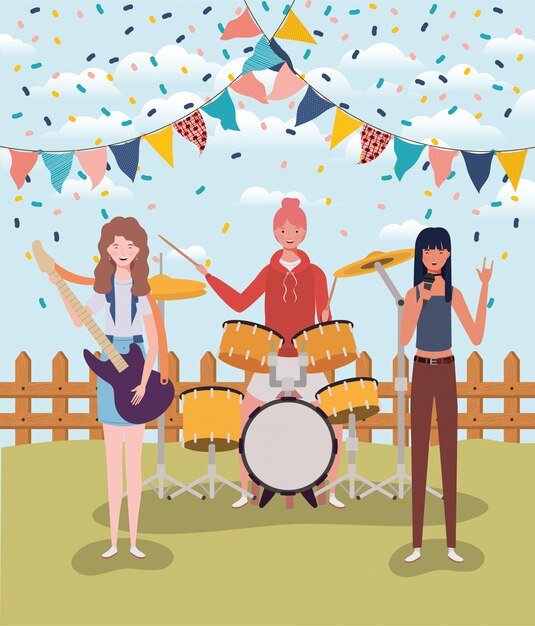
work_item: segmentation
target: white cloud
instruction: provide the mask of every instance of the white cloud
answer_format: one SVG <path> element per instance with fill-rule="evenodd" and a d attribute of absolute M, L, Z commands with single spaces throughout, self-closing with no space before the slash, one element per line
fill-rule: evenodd
<path fill-rule="evenodd" d="M 203 264 L 208 257 L 206 250 L 202 247 L 198 245 L 193 245 L 187 248 L 179 248 L 190 257 L 197 263 Z M 185 260 L 177 251 L 173 250 L 167 254 L 167 259 L 180 261 Z"/>
<path fill-rule="evenodd" d="M 109 178 L 106 175 L 96 188 L 91 190 L 92 184 L 89 178 L 87 180 L 79 179 L 67 179 L 64 183 L 62 189 L 61 197 L 56 194 L 49 196 L 57 202 L 59 197 L 61 201 L 72 204 L 74 194 L 77 193 L 80 197 L 80 201 L 101 197 L 102 191 L 108 191 L 108 195 L 103 199 L 106 203 L 118 199 L 131 199 L 134 197 L 131 191 L 124 187 L 117 185 Z M 73 163 L 73 171 L 75 166 Z"/>
<path fill-rule="evenodd" d="M 427 95 L 430 91 L 434 92 L 438 91 L 450 93 L 464 93 L 472 95 L 476 92 L 488 90 L 492 89 L 492 85 L 498 83 L 506 88 L 509 84 L 498 80 L 491 74 L 479 72 L 476 68 L 467 64 L 459 64 L 454 66 L 446 73 L 435 71 L 425 71 L 416 76 L 412 82 L 410 88 L 419 92 L 423 90 Z M 425 80 L 425 86 L 419 85 L 413 82 L 417 79 Z M 439 78 L 440 75 L 445 76 L 448 82 L 444 83 Z M 466 69 L 469 69 L 469 73 L 465 74 Z"/>
<path fill-rule="evenodd" d="M 93 96 L 96 97 L 117 98 L 121 96 L 121 91 L 107 78 L 108 72 L 100 68 L 94 67 L 89 68 L 78 74 L 67 72 L 60 73 L 56 78 L 52 77 L 42 86 L 35 86 L 30 88 L 32 97 L 52 97 L 51 92 L 56 91 L 60 94 L 61 98 L 73 97 L 86 99 Z M 86 89 L 86 93 L 82 93 L 77 87 L 78 83 Z"/>
<path fill-rule="evenodd" d="M 424 67 L 423 63 L 417 59 L 413 60 L 408 56 L 406 56 L 396 45 L 384 42 L 371 45 L 369 48 L 360 51 L 356 59 L 352 59 L 353 50 L 347 52 L 342 58 L 340 62 L 340 68 L 345 72 L 360 72 L 365 71 L 386 73 L 395 77 L 397 73 L 405 71 L 411 71 L 416 72 L 421 71 Z"/>
<path fill-rule="evenodd" d="M 13 37 L 6 33 L 0 34 L 0 60 L 5 60 L 11 63 L 14 59 L 5 59 L 9 56 L 15 56 L 19 57 L 24 56 L 31 56 L 35 54 L 35 50 L 34 46 L 25 43 L 19 39 Z"/>
<path fill-rule="evenodd" d="M 143 106 L 140 112 L 134 119 L 134 125 L 138 128 L 140 132 L 148 132 L 168 124 L 189 114 L 203 104 L 203 99 L 196 94 L 191 92 L 180 92 L 174 94 L 166 99 L 162 98 L 158 98 L 147 101 Z M 149 117 L 147 114 L 152 109 L 156 109 L 156 113 Z M 192 103 L 193 107 L 186 109 L 184 105 Z"/>
<path fill-rule="evenodd" d="M 535 217 L 535 181 L 523 178 L 520 181 L 516 191 L 513 188 L 512 184 L 509 182 L 502 186 L 496 197 L 495 202 L 501 202 L 500 206 L 485 205 L 479 209 L 482 217 L 490 218 L 495 217 L 509 217 L 512 219 L 516 217 Z"/>
<path fill-rule="evenodd" d="M 512 33 L 507 39 L 498 37 L 497 38 L 493 38 L 487 42 L 484 48 L 484 52 L 490 55 L 499 55 L 503 56 L 510 55 L 517 55 L 521 53 L 525 55 L 535 53 L 535 41 L 532 40 L 516 33 Z"/>
<path fill-rule="evenodd" d="M 382 228 L 377 238 L 385 240 L 403 240 L 410 239 L 414 241 L 415 237 L 426 227 L 417 221 L 412 219 L 406 221 L 402 224 L 389 224 Z"/>
<path fill-rule="evenodd" d="M 300 201 L 300 205 L 304 207 L 307 203 L 307 198 L 302 193 L 295 191 L 290 191 L 286 193 L 279 191 L 274 191 L 270 192 L 264 188 L 259 186 L 253 186 L 244 190 L 241 195 L 239 203 L 240 205 L 248 207 L 268 207 L 276 209 L 280 208 L 282 199 L 285 197 L 298 198 Z"/>
<path fill-rule="evenodd" d="M 346 76 L 336 69 L 329 67 L 318 67 L 306 73 L 305 79 L 320 92 L 331 97 L 344 97 L 350 94 L 352 90 L 351 85 Z M 323 74 L 329 76 L 330 80 L 328 81 L 323 78 Z"/>
<path fill-rule="evenodd" d="M 239 57 L 231 60 L 219 69 L 216 75 L 213 88 L 214 95 L 218 93 L 228 86 L 231 81 L 229 75 L 237 78 L 242 72 L 243 65 L 247 57 Z M 271 72 L 275 75 L 277 73 Z"/>
<path fill-rule="evenodd" d="M 519 97 L 514 106 L 510 118 L 518 121 L 527 120 L 533 120 L 535 117 L 535 88 L 527 91 Z"/>

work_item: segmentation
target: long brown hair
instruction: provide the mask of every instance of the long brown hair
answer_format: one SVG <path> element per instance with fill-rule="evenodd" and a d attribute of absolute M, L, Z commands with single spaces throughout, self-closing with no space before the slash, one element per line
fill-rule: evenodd
<path fill-rule="evenodd" d="M 111 280 L 116 270 L 116 264 L 110 257 L 107 249 L 114 241 L 116 236 L 122 236 L 139 248 L 139 252 L 135 260 L 131 262 L 130 269 L 133 283 L 131 290 L 132 294 L 138 296 L 147 295 L 150 291 L 148 280 L 149 268 L 147 260 L 149 252 L 147 241 L 147 234 L 134 217 L 116 217 L 102 227 L 100 239 L 98 245 L 100 259 L 94 271 L 95 279 L 94 290 L 98 293 L 108 294 L 112 288 Z"/>

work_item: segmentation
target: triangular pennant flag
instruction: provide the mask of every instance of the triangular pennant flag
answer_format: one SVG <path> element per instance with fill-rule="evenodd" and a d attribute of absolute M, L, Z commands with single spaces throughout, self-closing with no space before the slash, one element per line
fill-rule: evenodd
<path fill-rule="evenodd" d="M 511 152 L 495 152 L 512 185 L 515 191 L 516 190 L 521 177 L 528 149 Z"/>
<path fill-rule="evenodd" d="M 292 96 L 306 86 L 305 81 L 291 70 L 289 66 L 285 63 L 281 68 L 274 82 L 272 90 L 268 97 L 268 100 L 281 100 Z"/>
<path fill-rule="evenodd" d="M 45 165 L 50 172 L 52 185 L 57 192 L 61 194 L 62 187 L 70 172 L 74 154 L 73 152 L 57 153 L 51 153 L 43 152 L 42 157 Z"/>
<path fill-rule="evenodd" d="M 242 73 L 244 74 L 250 71 L 256 71 L 268 69 L 279 64 L 283 61 L 271 48 L 265 36 L 263 36 L 256 45 L 253 54 L 245 62 L 243 66 Z"/>
<path fill-rule="evenodd" d="M 400 182 L 404 175 L 410 168 L 414 166 L 421 154 L 425 146 L 424 144 L 414 143 L 406 141 L 395 135 L 394 140 L 394 150 L 397 158 L 394 169 L 397 178 Z"/>
<path fill-rule="evenodd" d="M 489 177 L 494 151 L 482 153 L 476 153 L 461 151 L 463 157 L 466 165 L 469 176 L 478 192 L 478 194 Z"/>
<path fill-rule="evenodd" d="M 139 137 L 128 142 L 109 146 L 121 171 L 126 175 L 134 182 L 136 176 L 139 159 L 140 137 Z"/>
<path fill-rule="evenodd" d="M 92 183 L 92 191 L 102 180 L 106 172 L 107 160 L 107 151 L 106 147 L 89 150 L 81 150 L 74 152 L 82 168 L 90 178 Z"/>
<path fill-rule="evenodd" d="M 173 156 L 173 127 L 170 125 L 157 132 L 142 136 L 162 158 L 172 167 L 174 167 Z"/>
<path fill-rule="evenodd" d="M 346 138 L 352 133 L 362 126 L 363 122 L 345 113 L 342 109 L 337 107 L 331 136 L 330 149 L 331 150 Z"/>
<path fill-rule="evenodd" d="M 252 16 L 248 8 L 238 17 L 228 22 L 223 33 L 220 38 L 222 40 L 237 38 L 255 37 L 263 33 Z"/>
<path fill-rule="evenodd" d="M 177 132 L 189 141 L 198 146 L 201 155 L 206 146 L 207 140 L 207 131 L 205 123 L 200 110 L 196 110 L 194 113 L 183 119 L 174 122 L 173 126 Z"/>
<path fill-rule="evenodd" d="M 316 118 L 327 110 L 333 107 L 334 104 L 326 100 L 317 94 L 312 87 L 309 86 L 302 101 L 300 103 L 297 110 L 295 126 L 298 126 Z"/>
<path fill-rule="evenodd" d="M 295 72 L 295 70 L 291 60 L 289 56 L 285 51 L 278 43 L 273 37 L 269 43 L 270 47 L 277 56 L 285 62 L 286 62 L 292 71 Z M 270 68 L 273 69 L 275 68 Z"/>
<path fill-rule="evenodd" d="M 250 72 L 239 77 L 238 79 L 231 83 L 230 87 L 236 92 L 246 96 L 252 97 L 262 103 L 267 104 L 268 102 L 264 84 L 258 80 L 252 72 Z"/>
<path fill-rule="evenodd" d="M 391 134 L 382 131 L 366 124 L 365 124 L 361 133 L 361 156 L 358 164 L 362 164 L 370 162 L 376 159 L 386 148 L 391 138 Z"/>
<path fill-rule="evenodd" d="M 234 104 L 228 92 L 228 89 L 225 89 L 220 96 L 208 103 L 202 106 L 203 111 L 211 116 L 220 120 L 222 127 L 226 130 L 233 130 L 240 131 L 236 119 L 236 112 Z"/>
<path fill-rule="evenodd" d="M 428 158 L 434 173 L 435 184 L 438 188 L 445 181 L 452 171 L 452 161 L 460 153 L 456 150 L 445 150 L 430 145 L 428 153 Z"/>
<path fill-rule="evenodd" d="M 315 44 L 317 43 L 308 30 L 292 10 L 290 10 L 287 15 L 285 20 L 279 29 L 275 34 L 276 37 L 284 39 L 300 41 Z"/>
<path fill-rule="evenodd" d="M 13 149 L 9 149 L 12 161 L 11 163 L 10 174 L 18 189 L 20 189 L 23 185 L 27 176 L 34 166 L 38 158 L 39 152 L 19 151 Z"/>

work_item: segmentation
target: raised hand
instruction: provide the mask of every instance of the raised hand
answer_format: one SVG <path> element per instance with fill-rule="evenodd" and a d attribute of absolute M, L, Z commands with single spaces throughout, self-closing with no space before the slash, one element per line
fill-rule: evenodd
<path fill-rule="evenodd" d="M 483 284 L 488 284 L 492 276 L 494 261 L 492 261 L 489 268 L 486 267 L 486 256 L 484 259 L 483 266 L 481 270 L 476 268 L 476 272 L 477 272 L 480 279 Z"/>

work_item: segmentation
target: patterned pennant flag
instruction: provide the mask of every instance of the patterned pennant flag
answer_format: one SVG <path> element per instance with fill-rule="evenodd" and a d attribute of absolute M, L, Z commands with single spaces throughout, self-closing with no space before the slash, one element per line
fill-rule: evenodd
<path fill-rule="evenodd" d="M 228 89 L 225 89 L 220 96 L 208 103 L 202 106 L 202 110 L 211 116 L 220 120 L 222 127 L 226 130 L 240 130 L 237 124 L 236 117 L 236 112 L 234 104 L 228 92 Z"/>
<path fill-rule="evenodd" d="M 222 40 L 227 40 L 235 38 L 240 38 L 255 37 L 263 33 L 252 16 L 248 8 L 238 17 L 228 22 L 223 33 L 220 38 Z"/>
<path fill-rule="evenodd" d="M 269 100 L 280 100 L 285 99 L 294 95 L 305 87 L 306 83 L 296 74 L 295 74 L 285 62 L 280 70 L 274 82 L 272 90 L 268 97 Z"/>
<path fill-rule="evenodd" d="M 259 81 L 252 72 L 250 72 L 241 76 L 235 81 L 231 83 L 230 88 L 241 94 L 255 99 L 262 103 L 267 104 L 268 101 L 264 84 Z"/>
<path fill-rule="evenodd" d="M 506 173 L 515 191 L 516 191 L 521 177 L 527 154 L 527 149 L 511 152 L 496 152 L 497 157 Z"/>
<path fill-rule="evenodd" d="M 400 182 L 404 175 L 410 168 L 414 166 L 421 154 L 425 146 L 424 144 L 412 143 L 395 136 L 394 139 L 394 150 L 397 158 L 394 169 L 397 178 Z"/>
<path fill-rule="evenodd" d="M 136 176 L 139 160 L 140 138 L 139 137 L 128 142 L 109 146 L 121 171 L 126 175 L 134 182 Z"/>
<path fill-rule="evenodd" d="M 265 36 L 263 36 L 256 45 L 253 54 L 245 62 L 243 66 L 242 73 L 246 73 L 252 71 L 256 71 L 268 69 L 280 64 L 283 60 L 271 48 Z"/>
<path fill-rule="evenodd" d="M 313 44 L 317 43 L 308 30 L 296 15 L 293 10 L 290 10 L 287 15 L 285 20 L 279 29 L 275 34 L 278 38 L 305 42 Z"/>
<path fill-rule="evenodd" d="M 438 148 L 439 147 L 429 146 L 428 157 L 434 173 L 434 177 L 436 186 L 440 187 L 450 174 L 452 170 L 452 162 L 455 157 L 458 156 L 459 152 L 455 150 L 446 150 Z"/>
<path fill-rule="evenodd" d="M 334 105 L 317 94 L 312 87 L 309 86 L 302 101 L 300 103 L 297 110 L 295 126 L 298 126 L 316 118 L 327 110 L 333 107 Z"/>
<path fill-rule="evenodd" d="M 285 51 L 278 43 L 273 37 L 269 43 L 271 48 L 276 55 L 285 62 L 287 63 L 291 70 L 295 73 L 295 69 L 289 56 Z M 273 69 L 275 68 L 270 68 Z"/>
<path fill-rule="evenodd" d="M 172 167 L 174 167 L 173 156 L 173 127 L 170 125 L 157 132 L 142 136 L 162 158 Z"/>
<path fill-rule="evenodd" d="M 494 151 L 482 153 L 476 153 L 461 151 L 463 157 L 466 165 L 469 176 L 478 192 L 478 194 L 489 177 Z"/>
<path fill-rule="evenodd" d="M 370 162 L 376 159 L 386 148 L 391 138 L 391 134 L 382 131 L 366 124 L 365 124 L 361 133 L 361 156 L 358 164 L 362 164 Z"/>
<path fill-rule="evenodd" d="M 107 151 L 106 147 L 96 149 L 75 151 L 75 154 L 82 168 L 87 174 L 91 180 L 92 184 L 92 191 L 101 182 L 105 175 L 107 163 Z"/>
<path fill-rule="evenodd" d="M 38 158 L 39 152 L 19 151 L 13 149 L 9 149 L 12 161 L 11 163 L 10 174 L 18 189 L 20 189 L 23 185 L 27 176 L 34 166 Z"/>
<path fill-rule="evenodd" d="M 74 154 L 73 152 L 57 153 L 51 153 L 43 152 L 42 155 L 43 161 L 51 175 L 51 181 L 52 185 L 57 192 L 61 194 L 62 187 L 70 172 Z"/>
<path fill-rule="evenodd" d="M 337 107 L 332 131 L 331 135 L 330 150 L 340 143 L 352 133 L 362 126 L 363 122 L 345 113 L 342 109 Z"/>
<path fill-rule="evenodd" d="M 203 116 L 199 109 L 185 118 L 174 122 L 173 126 L 178 133 L 192 143 L 198 146 L 199 150 L 199 156 L 202 154 L 206 146 L 207 140 L 207 131 Z"/>

